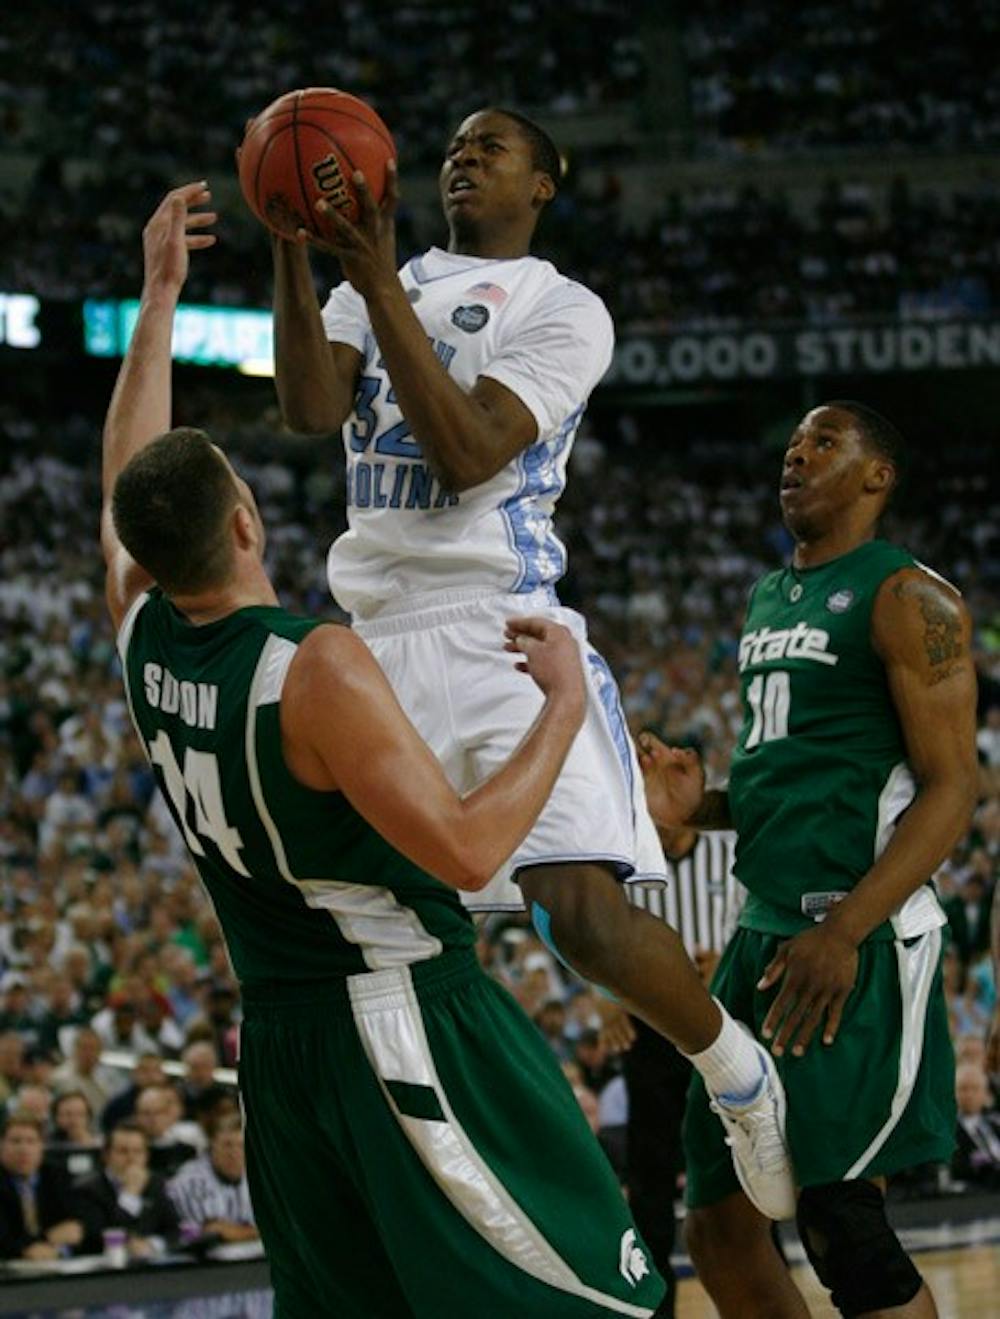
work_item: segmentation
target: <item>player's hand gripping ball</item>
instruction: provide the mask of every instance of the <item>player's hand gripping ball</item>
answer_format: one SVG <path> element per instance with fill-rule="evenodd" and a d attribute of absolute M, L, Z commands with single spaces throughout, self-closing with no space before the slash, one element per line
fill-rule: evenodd
<path fill-rule="evenodd" d="M 316 237 L 324 237 L 315 206 L 323 199 L 353 223 L 359 218 L 359 203 L 351 176 L 360 169 L 376 204 L 382 200 L 386 187 L 386 165 L 397 156 L 392 136 L 377 113 L 357 97 L 332 88 L 308 88 L 284 93 L 249 123 L 238 156 L 240 186 L 248 206 L 261 223 L 283 238 L 294 238 L 299 228 Z"/>

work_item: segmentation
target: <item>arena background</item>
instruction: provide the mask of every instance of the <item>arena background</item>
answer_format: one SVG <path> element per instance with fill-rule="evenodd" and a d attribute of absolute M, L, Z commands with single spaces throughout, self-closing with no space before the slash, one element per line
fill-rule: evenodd
<path fill-rule="evenodd" d="M 400 258 L 445 236 L 435 199 L 435 163 L 452 126 L 481 103 L 509 104 L 539 119 L 565 151 L 567 181 L 543 222 L 536 250 L 602 293 L 617 319 L 618 353 L 587 414 L 556 523 L 571 552 L 562 598 L 583 610 L 620 680 L 630 721 L 698 744 L 721 777 L 736 729 L 734 650 L 747 585 L 789 550 L 775 500 L 780 451 L 798 415 L 825 397 L 855 397 L 890 415 L 911 442 L 914 468 L 889 530 L 962 589 L 974 614 L 980 690 L 981 797 L 973 829 L 939 873 L 939 885 L 961 927 L 948 973 L 954 1032 L 973 1059 L 995 1003 L 985 926 L 1000 853 L 1000 527 L 995 480 L 1000 404 L 1000 88 L 989 54 L 1000 37 L 1000 3 L 813 3 L 564 0 L 560 3 L 246 4 L 106 0 L 69 6 L 43 2 L 0 18 L 0 1036 L 0 1100 L 16 1109 L 24 1086 L 58 1089 L 66 978 L 73 1022 L 110 1021 L 104 1054 L 117 1064 L 148 1041 L 175 1060 L 189 1039 L 210 1039 L 227 1067 L 239 1008 L 217 932 L 128 729 L 103 601 L 97 536 L 99 432 L 141 281 L 140 227 L 166 188 L 207 176 L 221 214 L 218 248 L 195 257 L 176 340 L 176 421 L 207 426 L 254 484 L 271 534 L 269 564 L 289 607 L 335 616 L 322 569 L 326 546 L 344 521 L 340 440 L 308 441 L 281 432 L 270 378 L 270 263 L 267 237 L 242 206 L 231 158 L 246 119 L 291 86 L 337 85 L 370 99 L 396 134 L 401 163 Z M 918 1169 L 892 1193 L 916 1245 L 963 1246 L 936 1282 L 942 1315 L 999 1313 L 1000 1164 L 971 1180 L 946 1169 Z M 51 1280 L 9 1272 L 0 1289 L 0 1313 L 116 1302 L 115 1315 L 242 1315 L 268 1312 L 262 1263 Z M 558 1049 L 569 1062 L 592 1021 L 591 997 L 561 976 L 532 938 L 503 921 L 486 927 L 482 955 L 533 1013 L 555 996 L 568 1006 Z M 704 1314 L 694 1281 L 683 1284 L 680 1314 Z M 338 276 L 332 261 L 315 260 L 320 293 Z M 133 1027 L 114 1023 L 121 1003 L 133 1005 Z"/>

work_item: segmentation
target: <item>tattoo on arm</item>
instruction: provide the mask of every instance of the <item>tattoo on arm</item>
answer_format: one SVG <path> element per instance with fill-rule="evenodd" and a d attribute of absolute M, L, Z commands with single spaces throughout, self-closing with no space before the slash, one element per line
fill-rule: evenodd
<path fill-rule="evenodd" d="M 931 667 L 930 685 L 935 685 L 950 677 L 960 669 L 954 662 L 963 658 L 962 623 L 958 610 L 949 608 L 943 603 L 936 588 L 925 582 L 908 580 L 896 584 L 892 589 L 899 600 L 914 596 L 918 601 L 924 624 L 923 644 L 928 662 Z"/>

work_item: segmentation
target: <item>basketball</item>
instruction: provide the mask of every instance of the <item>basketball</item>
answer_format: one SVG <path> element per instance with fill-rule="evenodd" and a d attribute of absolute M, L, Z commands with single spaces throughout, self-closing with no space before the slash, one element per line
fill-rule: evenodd
<path fill-rule="evenodd" d="M 332 88 L 307 88 L 282 94 L 249 124 L 239 155 L 239 180 L 244 197 L 253 214 L 274 233 L 290 239 L 300 227 L 315 236 L 323 236 L 315 209 L 316 201 L 325 199 L 351 222 L 358 220 L 359 204 L 351 176 L 360 169 L 376 202 L 380 202 L 386 189 L 386 163 L 397 156 L 392 136 L 379 115 L 367 104 L 351 94 Z"/>

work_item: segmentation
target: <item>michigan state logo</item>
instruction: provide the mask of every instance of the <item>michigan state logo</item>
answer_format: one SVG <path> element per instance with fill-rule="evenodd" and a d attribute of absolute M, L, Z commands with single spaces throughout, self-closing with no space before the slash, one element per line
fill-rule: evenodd
<path fill-rule="evenodd" d="M 490 315 L 489 309 L 481 304 L 459 306 L 453 310 L 451 318 L 453 324 L 458 328 L 467 333 L 475 333 L 482 329 L 488 322 Z"/>
<path fill-rule="evenodd" d="M 644 1253 L 637 1243 L 635 1229 L 627 1229 L 621 1239 L 619 1249 L 619 1271 L 628 1284 L 634 1288 L 642 1279 L 651 1273 Z"/>
<path fill-rule="evenodd" d="M 835 614 L 841 614 L 846 612 L 851 606 L 854 600 L 854 592 L 847 588 L 834 591 L 826 600 L 826 609 Z"/>
<path fill-rule="evenodd" d="M 318 187 L 326 199 L 330 201 L 335 208 L 341 209 L 350 204 L 349 193 L 343 177 L 339 162 L 335 154 L 331 154 L 312 165 L 312 173 Z"/>

